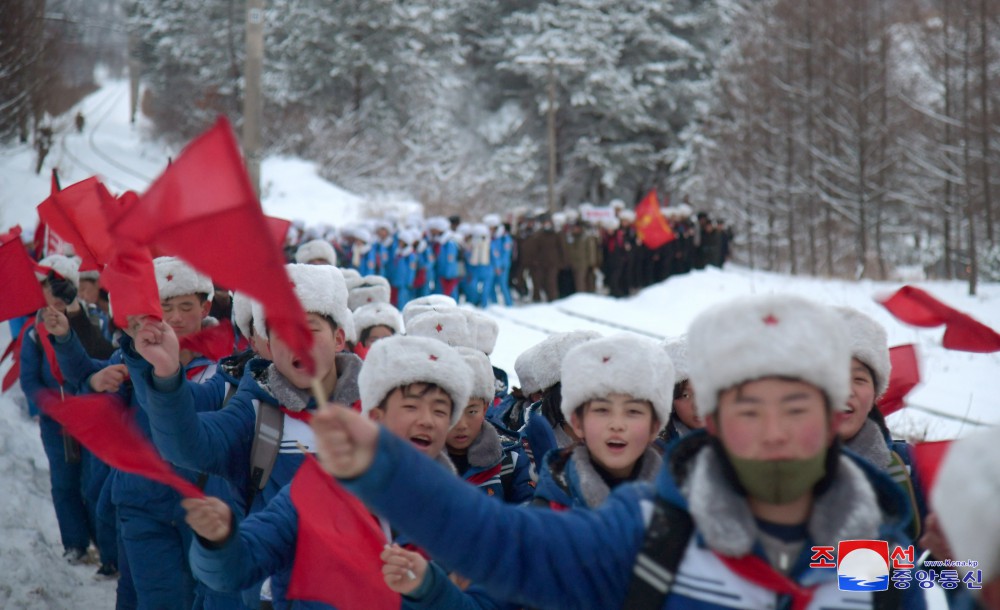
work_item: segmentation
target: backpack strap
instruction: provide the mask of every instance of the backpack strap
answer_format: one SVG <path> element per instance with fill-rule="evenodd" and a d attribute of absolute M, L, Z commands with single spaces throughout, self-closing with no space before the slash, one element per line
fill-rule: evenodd
<path fill-rule="evenodd" d="M 248 513 L 258 492 L 266 486 L 274 466 L 279 450 L 283 431 L 284 415 L 279 408 L 264 402 L 259 402 L 250 459 L 250 482 L 247 490 L 246 509 Z"/>
<path fill-rule="evenodd" d="M 629 609 L 657 610 L 663 606 L 672 586 L 677 569 L 693 532 L 693 521 L 687 512 L 657 497 L 653 503 L 653 512 L 643 542 L 642 548 L 636 558 L 629 586 L 623 607 Z"/>
<path fill-rule="evenodd" d="M 921 531 L 921 516 L 915 488 L 910 473 L 910 468 L 904 459 L 895 449 L 890 452 L 891 459 L 887 469 L 887 473 L 897 485 L 901 487 L 906 493 L 908 498 L 912 514 L 912 518 L 908 528 L 908 534 L 915 540 L 920 537 Z"/>

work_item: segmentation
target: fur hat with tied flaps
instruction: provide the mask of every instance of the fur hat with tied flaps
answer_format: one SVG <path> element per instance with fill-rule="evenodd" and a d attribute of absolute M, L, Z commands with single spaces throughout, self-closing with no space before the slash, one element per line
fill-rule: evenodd
<path fill-rule="evenodd" d="M 322 239 L 317 239 L 306 242 L 299 246 L 295 253 L 295 263 L 307 264 L 315 260 L 323 260 L 332 265 L 336 265 L 337 261 L 337 256 L 331 244 Z"/>
<path fill-rule="evenodd" d="M 215 291 L 213 283 L 209 277 L 199 273 L 179 258 L 173 257 L 159 257 L 153 260 L 160 301 L 164 301 L 174 297 L 192 294 L 207 294 L 208 300 L 212 300 Z"/>
<path fill-rule="evenodd" d="M 661 428 L 665 426 L 672 410 L 674 378 L 674 368 L 666 351 L 656 343 L 644 338 L 624 334 L 590 340 L 576 345 L 565 354 L 561 366 L 562 397 L 561 411 L 568 422 L 573 412 L 588 401 L 615 393 L 628 394 L 637 399 L 649 401 Z"/>
<path fill-rule="evenodd" d="M 375 342 L 367 355 L 358 377 L 358 383 L 362 406 L 362 413 L 366 414 L 378 406 L 396 388 L 414 383 L 432 383 L 442 388 L 451 398 L 453 404 L 451 422 L 452 427 L 460 419 L 468 403 L 472 387 L 473 373 L 462 356 L 454 349 L 439 341 L 423 337 L 395 335 Z"/>
<path fill-rule="evenodd" d="M 491 405 L 495 395 L 495 378 L 492 366 L 486 354 L 474 348 L 457 347 L 455 348 L 462 356 L 472 372 L 470 399 L 482 399 L 487 406 Z"/>
<path fill-rule="evenodd" d="M 408 323 L 413 318 L 428 311 L 441 311 L 445 308 L 450 308 L 457 307 L 457 302 L 450 296 L 439 294 L 431 294 L 411 300 L 403 307 L 402 314 L 404 323 Z"/>
<path fill-rule="evenodd" d="M 360 280 L 361 280 L 362 276 L 356 269 L 344 267 L 338 267 L 341 271 L 349 290 L 352 285 Z"/>
<path fill-rule="evenodd" d="M 797 379 L 810 383 L 824 392 L 834 410 L 845 410 L 850 391 L 850 352 L 844 323 L 832 308 L 794 295 L 782 294 L 742 297 L 716 305 L 703 312 L 692 322 L 688 334 L 691 380 L 696 395 L 698 411 L 702 418 L 715 412 L 719 393 L 742 383 L 767 377 L 783 377 Z"/>
<path fill-rule="evenodd" d="M 389 283 L 387 279 L 383 277 L 375 275 L 363 276 L 360 280 L 355 280 L 349 288 L 349 295 L 347 303 L 349 308 L 354 311 L 364 305 L 372 303 L 390 303 L 391 297 L 391 291 Z"/>
<path fill-rule="evenodd" d="M 352 342 L 357 341 L 353 317 L 347 306 L 347 289 L 342 273 L 335 266 L 323 265 L 288 264 L 286 268 L 296 295 L 305 311 L 311 313 L 331 318 L 338 327 L 344 330 L 346 340 Z M 267 337 L 265 311 L 259 303 L 254 302 L 252 309 L 254 332 L 261 337 Z"/>
<path fill-rule="evenodd" d="M 62 278 L 70 282 L 78 288 L 80 276 L 79 267 L 82 261 L 76 257 L 70 257 L 57 254 L 46 256 L 38 262 L 38 267 L 50 269 Z M 39 282 L 46 280 L 48 274 L 36 270 L 35 275 Z"/>
<path fill-rule="evenodd" d="M 395 334 L 403 334 L 403 321 L 399 311 L 393 305 L 386 303 L 371 303 L 362 306 L 353 312 L 355 328 L 360 339 L 360 337 L 365 329 L 371 328 L 377 326 L 385 326 L 391 328 Z"/>
<path fill-rule="evenodd" d="M 566 353 L 571 349 L 582 343 L 599 338 L 600 334 L 594 331 L 573 331 L 553 334 L 521 354 L 515 361 L 515 371 L 521 384 L 522 392 L 526 395 L 546 390 L 561 381 L 561 364 Z"/>
<path fill-rule="evenodd" d="M 256 301 L 247 295 L 241 292 L 234 292 L 232 299 L 232 314 L 233 322 L 243 337 L 249 339 L 253 330 L 253 308 Z"/>
<path fill-rule="evenodd" d="M 687 335 L 683 335 L 676 338 L 668 340 L 662 344 L 672 363 L 674 372 L 674 385 L 678 384 L 690 379 L 690 371 L 688 351 Z"/>
<path fill-rule="evenodd" d="M 993 427 L 952 443 L 942 462 L 930 494 L 931 509 L 938 515 L 941 526 L 955 557 L 972 558 L 979 562 L 978 568 L 983 570 L 983 580 L 988 581 L 1000 575 L 1000 521 L 996 517 L 996 507 L 1000 500 L 1000 445 L 997 441 L 997 428 Z"/>
<path fill-rule="evenodd" d="M 497 322 L 491 317 L 483 313 L 473 309 L 462 308 L 457 310 L 465 315 L 468 323 L 472 342 L 471 346 L 487 355 L 491 354 L 495 346 L 498 335 L 499 329 Z"/>
<path fill-rule="evenodd" d="M 407 335 L 423 337 L 439 340 L 453 347 L 462 347 L 475 348 L 474 338 L 467 318 L 459 308 L 453 308 L 440 311 L 431 311 L 423 313 L 410 319 L 406 324 Z"/>
<path fill-rule="evenodd" d="M 891 372 L 891 364 L 889 352 L 887 332 L 883 326 L 867 315 L 851 307 L 838 307 L 834 308 L 841 316 L 847 327 L 852 357 L 857 359 L 870 368 L 875 377 L 876 396 L 882 396 L 887 389 Z"/>

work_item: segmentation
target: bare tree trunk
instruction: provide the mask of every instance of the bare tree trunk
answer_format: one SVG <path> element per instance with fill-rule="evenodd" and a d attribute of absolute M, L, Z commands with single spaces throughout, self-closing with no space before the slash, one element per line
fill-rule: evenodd
<path fill-rule="evenodd" d="M 944 23 L 943 32 L 944 76 L 944 114 L 947 119 L 952 118 L 953 106 L 953 93 L 950 75 L 951 67 L 951 42 L 950 31 L 952 26 L 951 15 L 952 2 L 943 2 L 943 17 Z M 948 176 L 944 180 L 944 199 L 942 213 L 943 221 L 945 278 L 954 280 L 954 266 L 952 255 L 954 247 L 951 240 L 952 236 L 951 220 L 952 208 L 952 180 Z M 945 120 L 943 150 L 945 168 L 949 168 L 950 150 L 952 143 L 952 133 L 950 120 Z"/>
<path fill-rule="evenodd" d="M 887 279 L 887 266 L 884 254 L 882 241 L 882 230 L 883 214 L 887 189 L 886 178 L 887 171 L 886 162 L 889 142 L 888 131 L 889 127 L 888 122 L 888 49 L 889 45 L 887 25 L 885 15 L 885 2 L 878 1 L 879 11 L 878 29 L 880 34 L 879 59 L 880 83 L 880 121 L 878 143 L 878 163 L 876 177 L 876 195 L 874 199 L 875 207 L 875 242 L 879 279 Z"/>
<path fill-rule="evenodd" d="M 795 234 L 796 228 L 794 182 L 795 149 L 794 138 L 794 122 L 795 110 L 794 99 L 792 95 L 786 95 L 787 105 L 785 112 L 785 143 L 786 149 L 785 172 L 785 187 L 787 207 L 787 230 L 789 265 L 790 273 L 795 276 L 798 272 L 798 266 Z M 792 67 L 793 63 L 792 58 L 793 51 L 790 46 L 786 46 L 786 56 L 785 60 L 786 72 L 786 85 L 791 88 L 793 79 Z"/>
<path fill-rule="evenodd" d="M 868 38 L 867 18 L 864 11 L 856 9 L 855 15 L 856 23 L 855 51 L 856 89 L 856 97 L 853 101 L 857 125 L 857 173 L 856 180 L 858 211 L 857 243 L 859 260 L 856 274 L 857 278 L 867 277 L 868 239 L 867 212 L 868 200 L 867 167 L 867 156 L 869 152 L 867 137 L 868 123 L 866 93 L 868 85 L 868 68 L 865 50 Z"/>
<path fill-rule="evenodd" d="M 983 206 L 985 214 L 985 225 L 987 241 L 991 247 L 995 245 L 989 168 L 990 154 L 989 142 L 990 124 L 990 109 L 988 91 L 990 76 L 988 68 L 988 61 L 989 41 L 987 35 L 987 26 L 988 16 L 986 0 L 980 0 L 979 24 L 980 28 L 980 47 L 979 51 L 980 67 L 980 92 L 981 114 L 980 128 L 981 150 L 981 168 L 983 199 Z"/>
<path fill-rule="evenodd" d="M 813 103 L 813 46 L 815 42 L 813 35 L 813 25 L 812 0 L 806 0 L 805 34 L 806 38 L 806 59 L 805 66 L 806 88 L 806 97 L 804 104 L 806 115 L 805 137 L 806 147 L 806 174 L 807 184 L 806 203 L 808 247 L 808 261 L 810 274 L 814 276 L 818 274 L 818 248 L 816 236 L 816 190 L 814 170 L 814 161 L 811 149 L 815 144 L 813 140 L 813 124 L 814 120 Z"/>
<path fill-rule="evenodd" d="M 972 39 L 970 10 L 967 5 L 967 1 L 963 1 L 964 48 L 963 53 L 963 157 L 964 163 L 963 167 L 968 228 L 969 284 L 969 296 L 975 296 L 977 291 L 978 269 L 975 228 L 976 222 L 974 200 L 972 192 L 971 183 L 970 139 L 971 135 L 971 113 L 969 95 L 969 84 L 971 68 L 970 49 Z"/>

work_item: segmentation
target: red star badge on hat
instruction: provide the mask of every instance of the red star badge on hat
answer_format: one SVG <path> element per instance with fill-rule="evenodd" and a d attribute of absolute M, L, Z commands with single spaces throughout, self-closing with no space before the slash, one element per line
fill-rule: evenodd
<path fill-rule="evenodd" d="M 443 328 L 443 327 L 440 323 L 436 325 L 436 330 L 438 333 L 442 332 Z"/>
<path fill-rule="evenodd" d="M 780 322 L 773 314 L 768 314 L 762 321 L 765 323 L 763 324 L 771 326 L 776 325 Z"/>
<path fill-rule="evenodd" d="M 606 363 L 611 360 L 610 356 L 604 356 L 602 359 L 603 364 L 604 363 Z"/>
<path fill-rule="evenodd" d="M 174 277 L 173 274 L 168 274 L 166 277 L 166 281 L 172 281 L 173 277 Z"/>
<path fill-rule="evenodd" d="M 436 355 L 432 354 L 429 355 L 429 360 L 433 361 L 437 361 L 438 359 L 438 357 Z"/>

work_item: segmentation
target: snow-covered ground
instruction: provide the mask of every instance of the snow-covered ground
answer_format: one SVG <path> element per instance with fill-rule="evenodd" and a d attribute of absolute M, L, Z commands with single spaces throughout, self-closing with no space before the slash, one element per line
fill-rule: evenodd
<path fill-rule="evenodd" d="M 911 406 L 889 419 L 896 434 L 941 439 L 965 435 L 980 425 L 1000 424 L 1000 354 L 971 354 L 945 350 L 939 345 L 942 331 L 918 329 L 902 325 L 872 300 L 874 295 L 896 289 L 900 284 L 825 280 L 786 276 L 733 267 L 722 270 L 711 269 L 673 278 L 628 299 L 618 300 L 596 295 L 579 295 L 551 304 L 489 309 L 501 327 L 493 362 L 508 371 L 516 385 L 513 363 L 518 354 L 552 332 L 591 328 L 603 333 L 634 332 L 660 339 L 680 335 L 699 311 L 712 304 L 741 294 L 794 293 L 832 304 L 851 305 L 873 316 L 887 327 L 891 344 L 916 343 L 922 359 L 924 383 L 910 395 Z M 68 566 L 61 558 L 61 545 L 49 495 L 48 467 L 35 424 L 26 418 L 19 405 L 23 398 L 17 388 L 0 397 L 0 546 L 0 608 L 114 608 L 114 583 L 92 580 L 96 566 Z M 113 190 L 133 189 L 141 192 L 177 151 L 142 137 L 148 128 L 140 117 L 137 126 L 128 125 L 127 85 L 111 81 L 80 103 L 88 122 L 84 134 L 77 134 L 70 123 L 75 110 L 54 121 L 58 139 L 41 175 L 33 174 L 34 152 L 26 145 L 0 150 L 0 233 L 16 223 L 29 228 L 37 222 L 34 207 L 49 194 L 48 168 L 58 165 L 64 186 L 98 173 Z M 294 158 L 265 159 L 263 170 L 264 211 L 275 216 L 336 225 L 354 219 L 370 208 L 365 198 L 347 192 L 317 177 L 314 165 Z M 963 283 L 924 282 L 917 285 L 994 328 L 1000 328 L 1000 284 L 981 284 L 978 297 L 968 297 Z M 7 325 L 0 323 L 0 348 L 10 339 Z"/>

